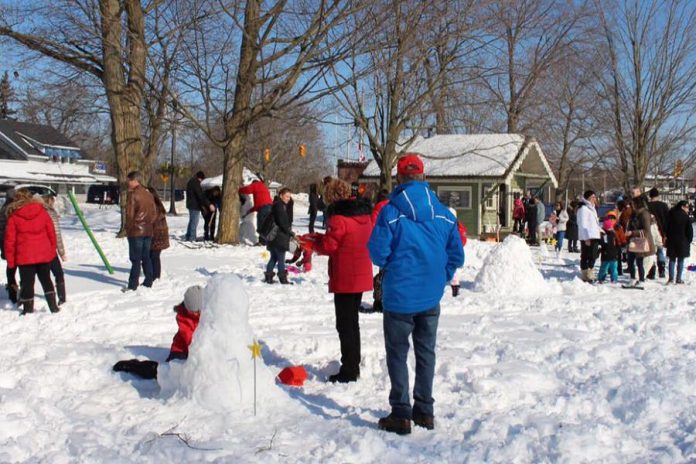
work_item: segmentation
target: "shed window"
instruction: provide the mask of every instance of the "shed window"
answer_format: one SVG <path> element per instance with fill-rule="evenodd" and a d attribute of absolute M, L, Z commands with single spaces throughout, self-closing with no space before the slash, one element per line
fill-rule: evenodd
<path fill-rule="evenodd" d="M 494 193 L 486 200 L 485 205 L 485 210 L 494 210 L 497 202 L 497 193 Z M 483 183 L 481 186 L 481 196 L 482 200 L 488 193 L 491 189 L 495 189 L 495 185 L 492 183 Z"/>
<path fill-rule="evenodd" d="M 458 209 L 471 209 L 472 193 L 472 187 L 456 186 L 446 186 L 444 187 L 438 187 L 438 196 L 441 202 L 446 206 Z"/>

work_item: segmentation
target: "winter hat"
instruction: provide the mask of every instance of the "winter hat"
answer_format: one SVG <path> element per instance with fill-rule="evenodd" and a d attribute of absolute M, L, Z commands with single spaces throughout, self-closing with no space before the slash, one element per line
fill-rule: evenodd
<path fill-rule="evenodd" d="M 344 181 L 336 178 L 332 178 L 328 183 L 325 188 L 324 194 L 324 198 L 325 202 L 330 204 L 336 201 L 350 198 L 351 194 L 351 185 Z"/>
<path fill-rule="evenodd" d="M 655 187 L 654 187 L 649 190 L 648 194 L 651 199 L 659 196 L 659 190 Z"/>
<path fill-rule="evenodd" d="M 184 295 L 184 305 L 188 311 L 195 312 L 200 312 L 203 308 L 203 289 L 200 285 L 196 285 L 188 288 Z"/>
<path fill-rule="evenodd" d="M 403 157 L 399 158 L 397 165 L 397 174 L 401 175 L 418 174 L 424 174 L 424 165 L 422 160 L 418 154 L 412 153 L 406 153 Z"/>

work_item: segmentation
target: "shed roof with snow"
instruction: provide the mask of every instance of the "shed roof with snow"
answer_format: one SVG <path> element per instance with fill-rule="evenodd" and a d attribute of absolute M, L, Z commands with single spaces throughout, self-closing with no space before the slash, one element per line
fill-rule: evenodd
<path fill-rule="evenodd" d="M 439 135 L 428 138 L 417 137 L 405 151 L 419 153 L 424 160 L 426 177 L 430 178 L 435 177 L 496 177 L 507 178 L 519 169 L 526 160 L 547 173 L 553 186 L 557 186 L 557 181 L 536 139 L 516 134 L 473 134 L 469 135 Z M 363 177 L 378 177 L 380 173 L 378 164 L 371 162 L 363 173 Z M 391 173 L 396 176 L 396 167 Z M 531 158 L 527 160 L 531 153 Z"/>

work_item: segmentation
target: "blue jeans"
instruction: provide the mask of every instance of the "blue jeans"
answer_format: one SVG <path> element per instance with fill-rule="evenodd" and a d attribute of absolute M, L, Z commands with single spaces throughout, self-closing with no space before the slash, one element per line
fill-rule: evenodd
<path fill-rule="evenodd" d="M 566 231 L 557 231 L 556 234 L 556 241 L 555 250 L 557 251 L 561 251 Z"/>
<path fill-rule="evenodd" d="M 676 263 L 677 271 L 676 280 L 681 281 L 683 277 L 683 273 L 685 261 L 685 257 L 671 258 L 670 256 L 669 260 L 668 275 L 669 281 L 675 282 L 675 265 Z"/>
<path fill-rule="evenodd" d="M 197 209 L 188 209 L 189 215 L 189 220 L 187 228 L 185 239 L 187 241 L 196 241 L 196 235 L 197 229 L 201 214 L 201 211 Z"/>
<path fill-rule="evenodd" d="M 269 247 L 270 257 L 269 261 L 266 267 L 266 272 L 273 272 L 277 262 L 278 270 L 278 274 L 285 272 L 285 251 L 281 249 Z"/>
<path fill-rule="evenodd" d="M 150 249 L 152 237 L 128 237 L 129 249 L 129 258 L 132 264 L 129 277 L 128 288 L 133 290 L 137 289 L 139 282 L 141 264 L 145 275 L 143 286 L 151 287 L 153 282 L 153 269 L 150 254 Z"/>
<path fill-rule="evenodd" d="M 598 277 L 598 281 L 603 282 L 609 273 L 612 282 L 617 282 L 618 278 L 618 263 L 615 259 L 610 261 L 602 261 L 600 267 Z"/>
<path fill-rule="evenodd" d="M 389 399 L 393 415 L 398 418 L 409 419 L 415 414 L 433 416 L 433 405 L 432 390 L 435 367 L 435 354 L 436 336 L 440 312 L 440 305 L 423 312 L 407 314 L 392 312 L 387 309 L 388 304 L 384 302 L 383 323 L 385 341 L 387 366 L 391 384 Z M 409 399 L 409 380 L 407 363 L 409 348 L 409 335 L 412 336 L 416 361 L 415 378 L 413 393 L 413 408 Z"/>

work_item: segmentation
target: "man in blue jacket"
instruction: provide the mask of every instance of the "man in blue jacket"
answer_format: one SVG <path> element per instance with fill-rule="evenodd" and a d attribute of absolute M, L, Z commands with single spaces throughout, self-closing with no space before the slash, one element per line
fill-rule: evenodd
<path fill-rule="evenodd" d="M 432 431 L 434 424 L 432 389 L 435 364 L 435 347 L 441 300 L 446 286 L 457 268 L 463 265 L 464 253 L 455 218 L 424 181 L 424 165 L 418 154 L 407 154 L 399 159 L 397 166 L 397 186 L 377 218 L 368 246 L 372 262 L 384 270 L 383 284 L 383 321 L 387 364 L 391 385 L 389 400 L 392 410 L 390 415 L 379 420 L 379 429 L 407 435 L 411 430 L 411 419 L 417 425 Z M 416 361 L 416 372 L 412 407 L 409 397 L 409 384 L 407 362 L 409 347 L 409 335 L 412 335 Z"/>

